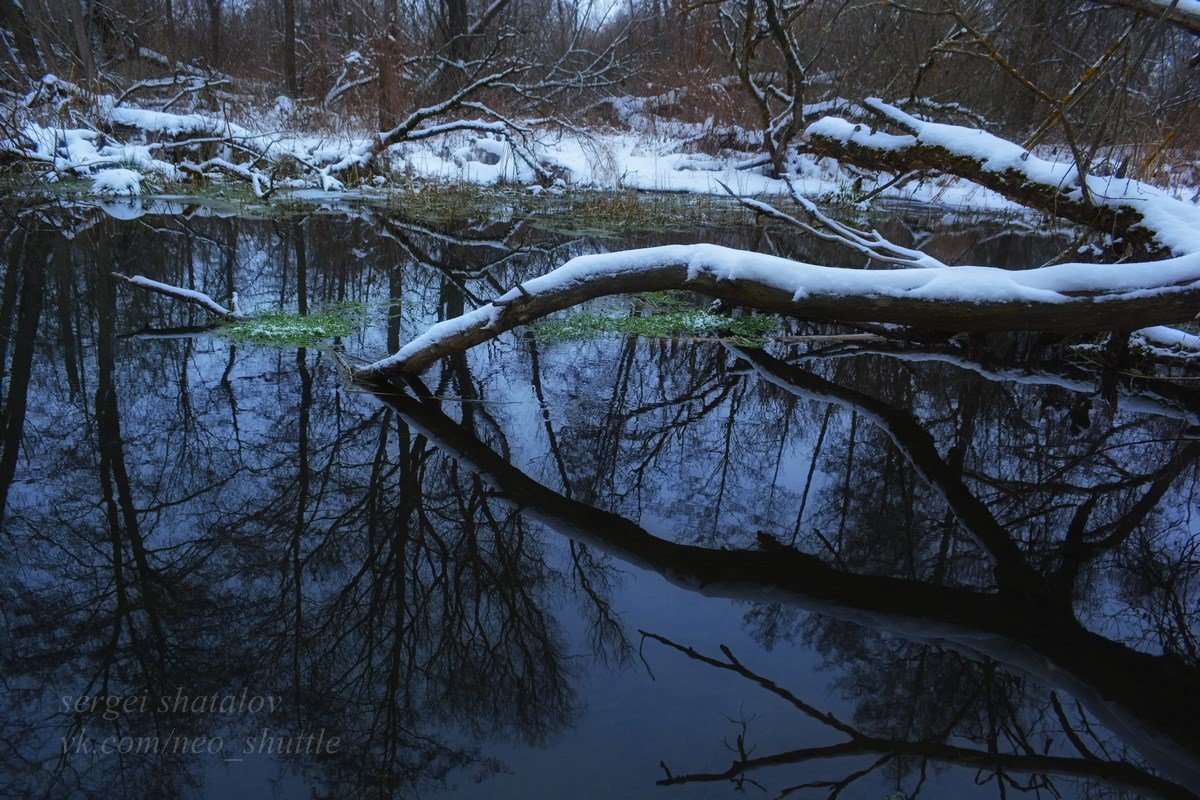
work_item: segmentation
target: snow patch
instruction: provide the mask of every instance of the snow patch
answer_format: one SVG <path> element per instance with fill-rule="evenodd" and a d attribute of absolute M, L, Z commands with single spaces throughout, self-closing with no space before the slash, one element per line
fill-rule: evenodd
<path fill-rule="evenodd" d="M 106 195 L 137 195 L 141 193 L 141 182 L 144 176 L 133 170 L 125 168 L 112 168 L 101 171 L 92 181 L 92 191 L 97 194 Z"/>

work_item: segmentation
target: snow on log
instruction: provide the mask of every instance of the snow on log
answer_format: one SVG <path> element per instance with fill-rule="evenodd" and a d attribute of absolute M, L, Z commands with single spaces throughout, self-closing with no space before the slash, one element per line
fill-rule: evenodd
<path fill-rule="evenodd" d="M 112 168 L 100 171 L 92 181 L 92 191 L 97 194 L 106 195 L 137 195 L 141 193 L 141 183 L 143 176 L 138 172 L 124 168 Z"/>
<path fill-rule="evenodd" d="M 232 310 L 226 308 L 216 301 L 208 294 L 194 290 L 163 283 L 138 275 L 130 277 L 114 272 L 113 276 L 125 281 L 131 285 L 172 298 L 198 305 L 216 316 L 228 319 L 239 319 L 243 316 L 238 308 L 237 294 L 233 293 Z"/>
<path fill-rule="evenodd" d="M 1138 345 L 1152 354 L 1160 358 L 1192 360 L 1200 358 L 1200 336 L 1173 328 L 1162 326 L 1151 326 L 1133 332 L 1131 343 Z"/>
<path fill-rule="evenodd" d="M 1122 237 L 1149 252 L 1182 254 L 1200 251 L 1200 208 L 1151 185 L 1126 178 L 1087 176 L 1087 195 L 1081 190 L 1077 171 L 1073 163 L 1043 160 L 1017 144 L 978 129 L 924 121 L 873 97 L 863 102 L 870 110 L 908 133 L 899 135 L 875 131 L 868 126 L 829 116 L 810 124 L 805 133 L 810 151 L 861 167 L 896 173 L 930 169 L 968 179 L 1023 205 Z"/>
<path fill-rule="evenodd" d="M 434 325 L 393 354 L 358 371 L 366 379 L 394 372 L 419 373 L 445 355 L 461 352 L 519 326 L 594 298 L 625 293 L 676 289 L 696 291 L 728 303 L 805 320 L 894 323 L 950 332 L 1027 330 L 1066 334 L 1132 329 L 1193 318 L 1200 307 L 1200 252 L 1157 262 L 1117 264 L 1066 263 L 1024 271 L 975 266 L 866 270 L 821 266 L 707 244 L 667 246 L 577 257 L 547 274 L 522 283 L 494 301 L 464 315 Z"/>
<path fill-rule="evenodd" d="M 1123 8 L 1146 14 L 1154 18 L 1164 17 L 1169 22 L 1184 30 L 1200 36 L 1200 2 L 1196 0 L 1092 0 L 1099 4 Z"/>

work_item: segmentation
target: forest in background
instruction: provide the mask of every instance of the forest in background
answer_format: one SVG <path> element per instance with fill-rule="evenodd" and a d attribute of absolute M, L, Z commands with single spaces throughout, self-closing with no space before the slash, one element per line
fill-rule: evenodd
<path fill-rule="evenodd" d="M 9 169 L 29 167 L 31 148 L 19 146 L 30 118 L 42 125 L 119 134 L 130 119 L 112 116 L 112 107 L 195 113 L 264 131 L 376 138 L 352 153 L 294 155 L 292 169 L 333 167 L 328 174 L 371 173 L 375 156 L 397 143 L 467 130 L 527 141 L 535 130 L 591 131 L 625 125 L 632 111 L 654 123 L 688 123 L 685 147 L 701 154 L 732 151 L 762 154 L 749 168 L 780 176 L 793 152 L 806 149 L 805 125 L 829 112 L 870 120 L 860 101 L 876 95 L 923 117 L 985 129 L 1031 147 L 1054 145 L 1072 158 L 1081 174 L 1116 174 L 1176 187 L 1193 177 L 1200 88 L 1200 5 L 1196 0 L 877 0 L 701 0 L 679 3 L 651 0 L 612 4 L 555 0 L 394 0 L 350 2 L 330 0 L 109 0 L 1 0 L 5 146 L 0 158 Z M 177 142 L 169 160 L 198 156 L 211 168 L 215 136 L 170 130 L 202 141 Z M 247 164 L 225 153 L 215 166 L 231 174 Z M 530 167 L 548 182 L 553 173 L 529 157 Z M 265 151 L 243 141 L 237 149 L 265 159 Z"/>

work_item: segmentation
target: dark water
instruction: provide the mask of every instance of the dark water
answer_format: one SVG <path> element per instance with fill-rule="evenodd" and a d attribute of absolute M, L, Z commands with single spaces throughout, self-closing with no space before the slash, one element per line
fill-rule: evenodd
<path fill-rule="evenodd" d="M 845 256 L 746 225 L 605 238 L 552 235 L 526 222 L 419 224 L 365 206 L 255 221 L 193 207 L 10 207 L 3 222 L 3 382 L 0 797 L 354 797 L 601 798 L 766 796 L 821 797 L 1195 797 L 1200 790 L 1200 675 L 1198 649 L 1197 395 L 1156 381 L 1098 393 L 1086 350 L 1071 357 L 1030 337 L 998 337 L 966 347 L 817 341 L 746 350 L 711 342 L 621 338 L 551 343 L 509 335 L 423 376 L 435 401 L 348 387 L 340 362 L 379 356 L 421 330 L 577 253 L 699 239 L 846 264 Z M 306 350 L 234 343 L 203 330 L 198 310 L 113 285 L 112 270 L 204 289 L 224 299 L 232 286 L 251 310 L 361 302 L 371 320 L 359 334 Z M 1065 240 L 911 211 L 887 230 L 942 257 L 1025 265 L 1054 256 Z M 797 336 L 833 330 L 792 324 Z"/>

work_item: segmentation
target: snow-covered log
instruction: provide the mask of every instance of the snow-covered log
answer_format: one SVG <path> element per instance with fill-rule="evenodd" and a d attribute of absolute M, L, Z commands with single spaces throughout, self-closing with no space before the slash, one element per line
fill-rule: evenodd
<path fill-rule="evenodd" d="M 839 244 L 876 262 L 902 266 L 936 268 L 949 268 L 947 264 L 926 253 L 899 245 L 885 238 L 876 230 L 860 230 L 829 217 L 813 203 L 799 194 L 790 179 L 788 185 L 792 199 L 806 214 L 807 220 L 795 217 L 761 201 L 742 197 L 736 198 L 741 205 L 760 214 L 786 223 L 824 240 Z M 1133 331 L 1132 340 L 1154 356 L 1175 359 L 1189 359 L 1200 358 L 1200 336 L 1164 326 L 1154 326 Z"/>
<path fill-rule="evenodd" d="M 139 275 L 130 277 L 114 272 L 113 276 L 125 281 L 133 286 L 179 300 L 197 305 L 216 316 L 225 319 L 233 320 L 244 318 L 238 306 L 238 297 L 236 292 L 232 293 L 231 308 L 227 308 L 216 301 L 206 293 L 156 281 Z"/>
<path fill-rule="evenodd" d="M 118 95 L 115 101 L 115 105 L 121 105 L 137 94 L 167 89 L 174 92 L 160 107 L 164 112 L 186 95 L 230 84 L 228 78 L 200 77 L 180 72 L 171 76 L 139 80 L 133 83 Z"/>
<path fill-rule="evenodd" d="M 248 183 L 256 196 L 262 198 L 268 197 L 274 190 L 274 181 L 271 176 L 249 166 L 241 164 L 236 164 L 226 159 L 217 157 L 209 159 L 199 164 L 188 162 L 180 163 L 179 168 L 181 172 L 203 178 L 208 176 L 209 171 L 218 172 Z"/>
<path fill-rule="evenodd" d="M 210 67 L 206 68 L 199 67 L 172 59 L 162 53 L 143 46 L 138 46 L 133 53 L 137 58 L 153 63 L 171 70 L 183 73 L 194 77 L 208 79 L 216 79 L 231 83 L 232 79 L 228 74 L 216 70 Z"/>
<path fill-rule="evenodd" d="M 1029 207 L 1124 238 L 1133 245 L 1151 253 L 1187 253 L 1200 251 L 1200 209 L 1148 184 L 1125 178 L 1087 176 L 1087 193 L 1082 192 L 1077 171 L 1070 162 L 1055 162 L 1037 157 L 1019 145 L 978 129 L 924 121 L 880 100 L 867 99 L 865 105 L 881 117 L 907 133 L 898 135 L 875 131 L 868 126 L 833 117 L 822 118 L 808 127 L 805 134 L 809 150 L 860 167 L 897 173 L 927 169 L 964 178 Z"/>
<path fill-rule="evenodd" d="M 547 315 L 599 297 L 644 291 L 691 290 L 740 306 L 807 320 L 894 323 L 941 331 L 1040 331 L 1067 334 L 1137 328 L 1193 318 L 1200 307 L 1200 252 L 1168 260 L 1133 264 L 1063 264 L 1022 271 L 973 266 L 918 268 L 880 271 L 827 267 L 707 244 L 669 246 L 577 257 L 552 272 L 525 282 L 477 310 L 435 325 L 389 357 L 371 364 L 359 373 L 368 378 L 396 371 L 419 373 L 441 357 L 462 351 Z"/>
<path fill-rule="evenodd" d="M 1162 326 L 1152 326 L 1135 331 L 1131 341 L 1157 357 L 1172 359 L 1182 359 L 1187 360 L 1200 359 L 1200 336 L 1173 328 Z"/>
<path fill-rule="evenodd" d="M 1195 0 L 1092 0 L 1099 4 L 1123 8 L 1142 13 L 1154 18 L 1164 17 L 1169 22 L 1184 30 L 1200 36 L 1200 3 Z"/>

